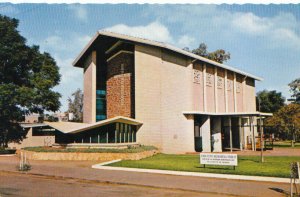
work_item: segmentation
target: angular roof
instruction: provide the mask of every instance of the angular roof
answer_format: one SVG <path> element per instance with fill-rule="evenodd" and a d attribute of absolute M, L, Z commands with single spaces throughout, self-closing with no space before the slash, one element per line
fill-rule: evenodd
<path fill-rule="evenodd" d="M 63 133 L 68 134 L 72 134 L 77 133 L 95 128 L 109 124 L 114 123 L 124 123 L 132 125 L 140 125 L 143 123 L 134 119 L 121 116 L 117 116 L 117 117 L 112 118 L 96 122 L 96 123 L 86 123 L 66 122 L 46 122 L 44 123 Z"/>
<path fill-rule="evenodd" d="M 91 46 L 99 36 L 106 36 L 129 41 L 137 43 L 144 44 L 157 47 L 162 48 L 176 52 L 194 59 L 202 61 L 216 66 L 228 70 L 241 74 L 259 81 L 262 81 L 263 79 L 254 75 L 251 74 L 232 67 L 227 65 L 216 62 L 203 57 L 184 50 L 166 43 L 154 41 L 142 38 L 135 37 L 117 33 L 107 31 L 103 30 L 99 30 L 96 34 L 89 42 L 73 62 L 73 66 L 79 66 L 77 65 L 79 61 L 85 54 Z"/>

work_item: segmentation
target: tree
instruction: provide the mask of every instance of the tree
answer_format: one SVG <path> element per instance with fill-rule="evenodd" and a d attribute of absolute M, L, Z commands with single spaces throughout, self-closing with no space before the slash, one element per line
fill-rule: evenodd
<path fill-rule="evenodd" d="M 41 53 L 38 46 L 26 46 L 26 39 L 20 35 L 17 29 L 19 22 L 19 20 L 0 15 L 0 98 L 0 146 L 6 147 L 9 141 L 18 142 L 23 139 L 26 134 L 20 126 L 18 122 L 21 121 L 24 115 L 32 113 L 38 113 L 42 114 L 44 110 L 51 111 L 55 111 L 59 109 L 60 105 L 59 99 L 61 94 L 52 90 L 52 88 L 59 84 L 60 78 L 59 70 L 54 59 L 47 53 Z"/>
<path fill-rule="evenodd" d="M 284 134 L 288 139 L 292 140 L 292 146 L 293 146 L 297 136 L 299 136 L 300 128 L 300 104 L 292 103 L 293 104 L 286 105 L 279 109 L 278 112 L 274 113 L 273 117 L 266 119 L 266 126 L 270 126 L 277 129 L 279 133 Z"/>
<path fill-rule="evenodd" d="M 226 50 L 220 49 L 219 49 L 213 52 L 208 52 L 207 49 L 207 45 L 205 43 L 201 43 L 198 48 L 192 50 L 191 52 L 195 54 L 209 59 L 217 62 L 221 63 L 225 62 L 230 59 L 230 53 L 225 51 Z M 185 47 L 184 50 L 189 51 L 189 48 Z"/>
<path fill-rule="evenodd" d="M 78 89 L 72 94 L 73 99 L 69 97 L 68 100 L 68 113 L 73 113 L 73 120 L 71 121 L 78 122 L 82 122 L 83 120 L 83 94 L 82 90 Z"/>
<path fill-rule="evenodd" d="M 295 103 L 296 103 L 300 104 L 300 78 L 293 80 L 292 82 L 288 84 L 290 88 L 290 90 L 292 93 L 292 97 L 295 98 Z"/>
<path fill-rule="evenodd" d="M 257 100 L 258 110 L 262 112 L 272 113 L 277 112 L 283 105 L 284 107 L 285 98 L 283 97 L 281 92 L 277 92 L 274 90 L 272 91 L 264 90 L 257 93 Z"/>

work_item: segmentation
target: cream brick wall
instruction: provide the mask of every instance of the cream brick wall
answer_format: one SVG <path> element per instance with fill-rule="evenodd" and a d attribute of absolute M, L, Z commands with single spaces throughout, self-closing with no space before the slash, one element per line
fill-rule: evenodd
<path fill-rule="evenodd" d="M 163 153 L 182 153 L 194 151 L 194 133 L 193 126 L 194 122 L 192 117 L 185 117 L 182 112 L 186 110 L 193 110 L 193 103 L 192 64 L 186 59 L 153 47 L 136 45 L 135 50 L 135 92 L 136 96 L 135 105 L 135 109 L 136 119 L 141 120 L 144 125 L 138 130 L 137 137 L 138 141 L 143 144 L 151 144 L 161 148 Z"/>
<path fill-rule="evenodd" d="M 217 99 L 218 105 L 217 103 L 218 108 L 217 112 L 220 113 L 224 112 L 226 111 L 225 106 L 225 71 L 223 69 L 219 69 L 218 67 L 217 72 L 217 84 L 219 79 L 220 81 L 220 87 L 217 86 Z"/>
<path fill-rule="evenodd" d="M 195 65 L 189 59 L 166 50 L 148 46 L 136 45 L 135 48 L 135 109 L 136 119 L 140 120 L 144 123 L 137 133 L 138 142 L 145 144 L 154 145 L 161 149 L 163 153 L 177 153 L 194 152 L 194 123 L 193 116 L 183 116 L 182 111 L 196 110 L 204 111 L 203 102 L 204 104 L 203 91 L 206 88 L 206 108 L 208 112 L 216 112 L 216 101 L 218 109 L 217 112 L 225 112 L 225 91 L 227 94 L 227 100 L 228 112 L 234 112 L 236 107 L 236 112 L 250 112 L 255 111 L 255 87 L 251 84 L 251 80 L 247 83 L 243 83 L 244 79 L 235 81 L 236 78 L 233 72 L 227 71 L 227 86 L 225 82 L 225 71 L 220 69 L 219 72 L 214 66 L 206 65 L 206 72 L 211 74 L 209 79 L 206 73 L 206 79 L 207 80 L 203 80 L 204 76 L 202 69 L 202 65 Z M 200 84 L 194 83 L 194 69 L 200 70 Z M 216 76 L 222 79 L 222 88 L 217 88 L 217 81 Z M 240 87 L 239 92 L 235 92 L 238 85 Z M 205 151 L 209 151 L 209 146 L 207 146 Z M 215 99 L 215 93 L 217 93 L 217 97 Z"/>
<path fill-rule="evenodd" d="M 194 71 L 193 69 L 194 74 L 193 79 L 194 80 L 196 81 L 193 84 L 193 102 L 194 106 L 193 110 L 198 111 L 204 111 L 204 103 L 203 78 L 203 64 L 201 64 L 197 62 L 195 62 L 193 66 Z"/>
<path fill-rule="evenodd" d="M 83 122 L 86 123 L 92 123 L 96 122 L 96 53 L 97 52 L 93 51 L 89 58 L 86 61 L 84 71 L 84 85 L 83 89 L 84 93 L 83 104 Z"/>
<path fill-rule="evenodd" d="M 159 48 L 139 46 L 137 44 L 135 47 L 135 64 L 134 62 L 135 68 L 135 118 L 143 122 L 142 127 L 138 130 L 137 134 L 137 138 L 140 143 L 148 145 L 153 145 L 159 148 L 162 148 L 161 121 L 161 66 L 162 62 L 161 57 L 161 51 Z"/>
<path fill-rule="evenodd" d="M 251 79 L 247 78 L 246 81 L 244 88 L 245 87 L 244 95 L 245 93 L 244 100 L 244 111 L 251 112 L 255 112 L 256 110 L 255 88 L 255 83 L 253 79 Z"/>
<path fill-rule="evenodd" d="M 161 85 L 161 113 L 162 127 L 161 127 L 163 143 L 163 151 L 167 153 L 177 153 L 194 152 L 194 131 L 193 127 L 194 123 L 192 116 L 187 117 L 183 115 L 183 111 L 189 110 L 193 110 L 193 72 L 192 63 L 186 59 L 180 56 L 164 51 L 163 53 Z"/>
<path fill-rule="evenodd" d="M 206 98 L 207 104 L 206 102 L 207 108 L 207 112 L 216 112 L 215 97 L 215 81 L 214 70 L 214 66 L 208 65 L 206 67 L 206 84 L 203 85 L 206 85 Z"/>

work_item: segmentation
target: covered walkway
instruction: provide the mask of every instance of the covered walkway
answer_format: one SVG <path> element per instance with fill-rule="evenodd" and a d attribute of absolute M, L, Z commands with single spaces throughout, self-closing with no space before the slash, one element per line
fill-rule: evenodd
<path fill-rule="evenodd" d="M 268 116 L 273 116 L 269 113 L 254 112 L 236 113 L 214 113 L 195 111 L 186 111 L 182 113 L 185 115 L 193 115 L 194 119 L 194 129 L 195 147 L 195 151 L 200 152 L 216 152 L 229 151 L 250 149 L 254 151 L 261 146 L 260 140 L 258 140 L 258 137 L 261 132 L 263 138 L 263 119 Z"/>

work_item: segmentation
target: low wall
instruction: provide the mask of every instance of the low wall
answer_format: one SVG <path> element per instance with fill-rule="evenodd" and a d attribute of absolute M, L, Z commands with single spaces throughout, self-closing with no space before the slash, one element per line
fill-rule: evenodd
<path fill-rule="evenodd" d="M 121 159 L 124 160 L 139 160 L 148 157 L 152 156 L 158 153 L 158 151 L 156 150 L 147 151 L 136 153 L 83 153 L 77 152 L 79 153 L 72 152 L 68 153 L 56 152 L 37 152 L 21 150 L 24 154 L 26 151 L 26 157 L 31 160 L 54 160 L 75 161 L 95 161 L 100 160 L 105 161 Z M 18 155 L 21 151 L 17 151 Z"/>

